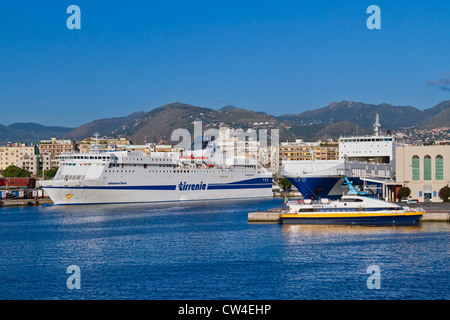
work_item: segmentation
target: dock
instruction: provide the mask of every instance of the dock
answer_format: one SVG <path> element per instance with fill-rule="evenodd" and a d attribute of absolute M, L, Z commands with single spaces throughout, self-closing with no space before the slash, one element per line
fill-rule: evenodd
<path fill-rule="evenodd" d="M 292 198 L 301 199 L 303 198 L 301 193 L 300 192 L 288 191 L 290 192 L 285 192 L 275 191 L 277 192 L 273 192 L 274 197 L 277 198 Z"/>
<path fill-rule="evenodd" d="M 265 222 L 272 223 L 279 222 L 283 209 L 271 209 L 267 211 L 263 211 L 253 212 L 248 213 L 248 221 L 251 222 Z"/>
<path fill-rule="evenodd" d="M 45 197 L 47 198 L 40 198 L 20 199 L 6 199 L 0 200 L 0 207 L 24 206 L 39 206 L 43 204 L 53 204 L 53 201 L 49 198 Z"/>

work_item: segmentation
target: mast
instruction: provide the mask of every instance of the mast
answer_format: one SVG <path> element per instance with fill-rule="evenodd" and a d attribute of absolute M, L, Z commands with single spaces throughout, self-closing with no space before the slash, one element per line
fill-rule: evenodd
<path fill-rule="evenodd" d="M 94 138 L 94 143 L 92 148 L 91 149 L 92 151 L 97 152 L 98 152 L 99 148 L 99 136 L 100 136 L 98 132 L 95 132 L 93 136 Z"/>
<path fill-rule="evenodd" d="M 378 112 L 376 115 L 376 119 L 374 125 L 373 124 L 374 128 L 374 134 L 375 136 L 379 136 L 379 129 L 381 125 L 379 121 L 379 115 Z"/>

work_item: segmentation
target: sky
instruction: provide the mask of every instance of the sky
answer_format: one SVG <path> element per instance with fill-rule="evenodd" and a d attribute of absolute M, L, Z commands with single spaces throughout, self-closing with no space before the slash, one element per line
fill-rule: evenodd
<path fill-rule="evenodd" d="M 148 111 L 171 102 L 182 102 L 198 106 L 219 109 L 227 104 L 276 115 L 292 114 L 327 106 L 330 102 L 346 100 L 376 104 L 409 105 L 421 109 L 429 108 L 442 101 L 450 99 L 450 2 L 446 0 L 414 1 L 347 0 L 289 1 L 244 0 L 210 1 L 110 1 L 55 0 L 51 1 L 0 1 L 0 124 L 7 125 L 18 122 L 32 122 L 48 125 L 75 127 L 96 119 L 125 116 L 136 111 Z M 365 11 L 371 4 L 380 7 L 381 29 L 369 29 L 366 22 L 371 15 Z M 67 22 L 73 14 L 66 11 L 71 4 L 80 7 L 80 29 L 68 29 Z"/>

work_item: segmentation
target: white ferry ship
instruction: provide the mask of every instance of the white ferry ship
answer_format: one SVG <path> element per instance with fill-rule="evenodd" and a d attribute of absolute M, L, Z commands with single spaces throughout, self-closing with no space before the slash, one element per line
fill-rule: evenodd
<path fill-rule="evenodd" d="M 60 166 L 53 180 L 43 180 L 38 182 L 56 205 L 160 202 L 167 201 L 178 201 L 272 197 L 272 174 L 268 171 L 255 159 L 248 159 L 244 157 L 230 157 L 220 151 L 220 147 L 217 142 L 199 137 L 202 141 L 201 146 L 197 151 L 192 148 L 184 152 L 164 152 L 147 154 L 143 152 L 129 151 L 113 151 L 101 152 L 97 150 L 92 150 L 88 153 L 60 154 Z"/>

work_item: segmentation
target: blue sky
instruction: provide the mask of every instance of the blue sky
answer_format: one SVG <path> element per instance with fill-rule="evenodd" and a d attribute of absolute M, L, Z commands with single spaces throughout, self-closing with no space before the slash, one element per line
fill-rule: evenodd
<path fill-rule="evenodd" d="M 233 105 L 276 115 L 295 113 L 326 106 L 333 101 L 350 100 L 376 104 L 411 105 L 423 110 L 450 98 L 450 1 L 367 1 L 361 0 L 335 1 L 233 1 L 65 1 L 50 1 L 0 1 L 0 124 L 6 125 L 17 122 L 35 122 L 47 125 L 76 126 L 100 118 L 123 116 L 135 111 L 150 110 L 170 102 L 177 101 L 216 109 L 226 105 Z M 81 8 L 81 30 L 68 30 L 66 8 L 73 3 Z M 368 30 L 366 8 L 373 3 L 381 8 L 381 30 Z"/>

